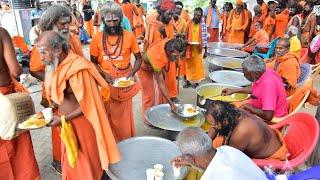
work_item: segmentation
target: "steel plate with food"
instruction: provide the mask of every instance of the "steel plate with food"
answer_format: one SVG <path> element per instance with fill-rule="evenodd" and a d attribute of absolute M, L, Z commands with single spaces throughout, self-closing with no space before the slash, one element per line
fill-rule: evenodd
<path fill-rule="evenodd" d="M 128 80 L 126 77 L 122 77 L 122 78 L 115 79 L 113 85 L 115 87 L 121 88 L 125 88 L 131 86 L 135 83 L 134 80 L 129 78 Z"/>
<path fill-rule="evenodd" d="M 187 127 L 199 127 L 204 123 L 205 119 L 204 114 L 201 112 L 194 116 L 189 118 L 184 118 L 171 111 L 170 106 L 169 104 L 161 104 L 152 107 L 148 109 L 145 113 L 145 117 L 148 122 L 155 127 L 166 130 L 175 131 L 180 131 Z"/>
<path fill-rule="evenodd" d="M 44 117 L 42 113 L 38 113 L 33 115 L 23 122 L 19 123 L 17 127 L 18 129 L 29 130 L 41 128 L 47 125 L 47 122 L 46 122 Z"/>
<path fill-rule="evenodd" d="M 195 116 L 199 114 L 199 110 L 198 107 L 192 104 L 181 104 L 177 106 L 177 110 L 176 113 L 181 117 L 186 118 L 190 118 Z"/>

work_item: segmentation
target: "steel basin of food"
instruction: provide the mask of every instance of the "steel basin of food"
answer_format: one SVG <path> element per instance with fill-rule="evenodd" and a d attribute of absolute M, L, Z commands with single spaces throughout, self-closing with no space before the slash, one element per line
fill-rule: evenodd
<path fill-rule="evenodd" d="M 232 96 L 219 96 L 222 92 L 223 89 L 228 88 L 239 88 L 241 87 L 229 85 L 216 83 L 209 83 L 198 86 L 196 89 L 197 97 L 197 105 L 200 106 L 199 102 L 199 98 L 202 97 L 208 97 L 217 96 L 219 97 L 209 98 L 207 99 L 216 100 L 220 100 L 228 102 L 236 102 L 243 101 L 249 98 L 251 96 L 248 94 L 240 93 L 236 93 Z"/>
<path fill-rule="evenodd" d="M 206 60 L 207 60 L 208 64 L 209 72 L 212 72 L 218 70 L 231 70 L 242 71 L 242 62 L 245 60 L 240 58 L 224 57 L 213 55 L 210 56 L 208 56 Z"/>

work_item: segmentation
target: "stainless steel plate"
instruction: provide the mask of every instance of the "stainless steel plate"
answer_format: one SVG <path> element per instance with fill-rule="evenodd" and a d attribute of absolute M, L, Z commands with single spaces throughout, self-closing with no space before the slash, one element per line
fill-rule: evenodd
<path fill-rule="evenodd" d="M 120 142 L 118 145 L 122 158 L 120 162 L 116 164 L 110 165 L 109 170 L 107 173 L 111 176 L 115 176 L 118 180 L 142 180 L 146 179 L 146 169 L 151 168 L 156 164 L 162 164 L 164 167 L 163 171 L 164 173 L 164 180 L 172 180 L 174 179 L 172 166 L 171 161 L 174 157 L 181 155 L 177 145 L 173 142 L 168 140 L 156 137 L 135 137 Z M 187 168 L 181 168 L 181 180 L 187 174 L 188 170 Z"/>
<path fill-rule="evenodd" d="M 221 56 L 226 57 L 243 58 L 247 57 L 248 55 L 249 57 L 249 53 L 242 51 L 234 49 L 222 48 L 209 48 L 208 50 L 208 54 Z"/>
<path fill-rule="evenodd" d="M 226 48 L 233 49 L 240 48 L 245 44 L 235 44 L 220 42 L 210 42 L 212 43 L 208 43 L 208 48 Z"/>
<path fill-rule="evenodd" d="M 191 118 L 199 114 L 200 111 L 198 110 L 197 106 L 196 106 L 192 104 L 181 104 L 177 105 L 177 111 L 174 113 L 178 113 L 176 114 L 183 118 Z M 189 108 L 193 110 L 195 111 L 193 112 L 189 112 L 188 110 Z"/>
<path fill-rule="evenodd" d="M 166 130 L 175 131 L 182 131 L 184 128 L 192 126 L 193 127 L 199 127 L 204 123 L 205 119 L 204 115 L 200 112 L 199 114 L 194 117 L 190 119 L 185 119 L 180 117 L 176 114 L 171 111 L 169 104 L 162 104 L 151 107 L 145 113 L 145 117 L 148 122 L 152 125 L 159 128 Z"/>
<path fill-rule="evenodd" d="M 242 71 L 242 63 L 244 60 L 245 59 L 235 58 L 226 57 L 216 56 L 209 56 L 208 58 L 207 56 L 207 61 L 211 64 L 221 67 L 231 69 Z"/>
<path fill-rule="evenodd" d="M 235 71 L 225 70 L 221 70 L 219 71 L 215 71 L 209 74 L 210 79 L 218 83 L 222 83 L 230 85 L 239 86 L 247 86 L 251 84 L 252 83 L 245 78 L 243 73 Z"/>

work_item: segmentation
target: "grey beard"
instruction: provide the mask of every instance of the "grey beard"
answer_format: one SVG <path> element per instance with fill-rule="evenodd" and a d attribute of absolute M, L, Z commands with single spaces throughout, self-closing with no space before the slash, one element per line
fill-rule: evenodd
<path fill-rule="evenodd" d="M 51 84 L 53 75 L 56 70 L 58 66 L 59 61 L 58 58 L 54 58 L 54 60 L 49 63 L 48 62 L 45 66 L 45 78 L 44 82 L 46 90 L 47 91 L 49 91 Z"/>

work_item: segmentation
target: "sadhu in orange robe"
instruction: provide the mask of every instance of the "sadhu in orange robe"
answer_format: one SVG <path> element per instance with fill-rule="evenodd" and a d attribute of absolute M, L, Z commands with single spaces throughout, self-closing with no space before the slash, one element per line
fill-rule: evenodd
<path fill-rule="evenodd" d="M 144 60 L 139 71 L 139 77 L 141 81 L 143 88 L 144 88 L 142 92 L 144 93 L 142 97 L 143 103 L 143 112 L 147 110 L 148 108 L 158 104 L 162 104 L 167 102 L 166 101 L 161 92 L 158 86 L 154 76 L 154 72 L 162 72 L 164 76 L 165 82 L 168 77 L 169 71 L 169 69 L 172 67 L 169 65 L 173 64 L 168 60 L 164 47 L 166 42 L 170 40 L 166 38 L 159 41 L 151 46 L 150 47 L 144 55 L 143 60 Z M 167 84 L 165 84 L 167 88 L 170 97 L 170 90 L 167 86 Z"/>
<path fill-rule="evenodd" d="M 281 37 L 279 38 L 283 38 L 289 21 L 289 11 L 286 9 L 284 10 L 278 14 L 276 14 L 275 21 L 275 25 L 274 38 Z"/>
<path fill-rule="evenodd" d="M 185 19 L 180 15 L 180 16 L 177 21 L 174 21 L 174 26 L 175 32 L 181 34 L 185 34 L 186 32 L 187 27 L 187 23 Z M 179 60 L 178 65 L 178 69 L 177 76 L 182 77 L 186 76 L 186 66 L 185 61 L 186 61 L 185 57 L 183 57 Z"/>
<path fill-rule="evenodd" d="M 11 140 L 4 140 L 0 139 L 0 179 L 17 180 L 31 180 L 40 179 L 40 175 L 38 166 L 35 157 L 31 137 L 29 131 L 28 131 L 21 134 L 17 137 Z M 9 86 L 4 86 L 0 87 L 0 93 L 5 94 L 10 94 L 16 92 L 24 92 L 27 90 L 21 85 L 17 81 L 13 80 L 13 84 L 7 85 Z"/>
<path fill-rule="evenodd" d="M 129 2 L 122 4 L 121 9 L 122 7 L 123 14 L 129 19 L 131 27 L 135 27 L 133 25 L 133 17 L 134 19 L 133 15 L 136 14 L 134 15 L 139 15 L 139 13 L 136 7 L 136 6 Z"/>
<path fill-rule="evenodd" d="M 155 93 L 162 95 L 158 91 L 157 85 L 153 79 L 153 73 L 146 73 L 146 71 L 143 71 L 143 63 L 138 73 L 138 76 L 141 82 L 142 88 L 142 101 L 143 113 L 150 107 L 154 105 L 159 103 Z M 145 51 L 149 49 L 153 44 L 158 42 L 164 38 L 158 29 L 162 26 L 165 30 L 167 38 L 170 39 L 174 38 L 174 28 L 173 24 L 165 25 L 159 21 L 153 18 L 150 18 L 146 26 L 145 44 Z M 178 95 L 178 90 L 176 76 L 176 62 L 170 62 L 168 67 L 166 69 L 166 73 L 165 84 L 167 88 L 170 98 L 177 97 Z"/>
<path fill-rule="evenodd" d="M 109 88 L 107 84 L 101 76 L 94 65 L 89 61 L 71 52 L 70 52 L 66 58 L 59 64 L 52 78 L 50 85 L 50 90 L 48 94 L 52 101 L 60 105 L 64 101 L 66 87 L 70 86 L 76 98 L 83 113 L 83 115 L 71 120 L 72 125 L 78 142 L 78 158 L 75 167 L 71 168 L 67 159 L 67 154 L 64 146 L 62 143 L 62 179 L 96 180 L 102 178 L 103 170 L 107 170 L 110 163 L 117 163 L 120 159 L 120 154 L 111 130 L 103 102 L 99 93 L 98 85 L 105 88 Z M 63 111 L 59 110 L 62 115 Z"/>
<path fill-rule="evenodd" d="M 271 41 L 274 35 L 275 26 L 276 20 L 272 17 L 269 15 L 266 19 L 264 23 L 264 27 L 263 25 L 264 30 L 268 33 L 269 37 L 269 38 Z"/>
<path fill-rule="evenodd" d="M 61 143 L 59 133 L 60 135 L 60 133 L 57 127 L 53 127 L 51 128 L 52 132 L 52 146 L 53 160 L 60 161 L 61 159 Z M 33 72 L 41 71 L 45 72 L 45 67 L 43 63 L 41 62 L 39 53 L 35 46 L 34 46 L 31 53 L 30 60 L 30 71 L 35 71 Z M 71 51 L 79 55 L 80 56 L 84 56 L 82 49 L 81 43 L 77 35 L 70 34 L 70 40 L 69 38 L 70 47 Z M 43 84 L 42 87 L 42 105 L 47 106 L 49 105 L 47 99 L 46 101 L 47 95 Z"/>
<path fill-rule="evenodd" d="M 219 40 L 219 28 L 212 28 L 213 19 L 212 18 L 213 11 L 215 11 L 216 15 L 216 17 L 215 15 L 217 21 L 220 21 L 221 19 L 221 15 L 218 9 L 217 11 L 217 8 L 212 8 L 210 5 L 208 8 L 208 14 L 206 20 L 207 30 L 210 35 L 209 39 L 208 37 L 208 42 L 218 42 Z"/>
<path fill-rule="evenodd" d="M 264 17 L 265 16 L 260 15 L 262 16 L 257 17 L 259 16 L 254 16 L 252 21 L 249 34 L 249 38 L 252 38 L 255 34 L 256 33 L 255 24 L 256 22 L 260 22 L 263 26 L 265 20 Z"/>
<path fill-rule="evenodd" d="M 229 13 L 231 12 L 227 12 L 225 10 L 222 14 L 221 18 L 222 20 L 222 26 L 221 35 L 221 39 L 223 42 L 227 42 L 228 38 L 229 32 L 227 29 L 227 20 L 229 16 Z"/>
<path fill-rule="evenodd" d="M 108 55 L 105 53 L 103 45 L 103 32 L 100 32 L 96 35 L 94 37 L 91 43 L 90 50 L 90 55 L 97 58 L 100 66 L 105 72 L 111 75 L 114 80 L 121 77 L 127 77 L 130 72 L 132 68 L 130 63 L 131 53 L 135 54 L 140 53 L 140 49 L 138 45 L 135 37 L 133 33 L 128 31 L 124 30 L 122 39 L 120 41 L 120 47 L 117 49 L 115 49 L 117 45 L 113 46 L 107 44 L 105 48 L 109 48 L 109 52 L 114 52 L 114 54 Z M 114 135 L 117 141 L 119 141 L 135 136 L 135 127 L 133 111 L 132 98 L 137 94 L 141 87 L 139 81 L 132 86 L 127 88 L 119 88 L 111 87 L 110 99 L 105 96 L 109 94 L 105 92 L 105 88 L 102 88 L 102 95 L 106 102 L 105 103 L 106 108 L 110 125 Z M 119 37 L 115 36 L 108 37 L 108 42 L 115 43 Z"/>
<path fill-rule="evenodd" d="M 290 52 L 284 55 L 285 56 L 277 57 L 274 62 L 273 60 L 272 62 L 267 64 L 267 66 L 273 69 L 284 79 L 285 79 L 290 86 L 294 87 L 294 89 L 286 89 L 287 96 L 288 96 L 292 95 L 295 91 L 295 88 L 297 84 L 298 78 L 299 78 L 301 73 L 299 59 L 294 53 Z"/>
<path fill-rule="evenodd" d="M 235 10 L 231 10 L 228 20 L 227 29 L 229 32 L 228 43 L 240 44 L 244 44 L 244 40 L 245 30 L 248 25 L 249 21 L 247 15 L 247 13 L 243 10 L 239 13 L 241 14 L 237 14 Z"/>
<path fill-rule="evenodd" d="M 145 31 L 144 22 L 143 16 L 145 15 L 145 11 L 143 7 L 140 4 L 139 8 L 137 5 L 136 7 L 138 12 L 137 16 L 136 14 L 133 14 L 133 30 L 136 37 L 137 38 L 142 37 Z"/>
<path fill-rule="evenodd" d="M 194 83 L 198 83 L 205 78 L 205 73 L 203 61 L 202 52 L 202 33 L 201 26 L 200 24 L 196 24 L 191 21 L 188 24 L 188 32 L 187 34 L 189 43 L 190 42 L 198 42 L 201 44 L 199 45 L 188 45 L 186 54 L 187 58 L 186 63 L 186 77 L 188 81 Z"/>

